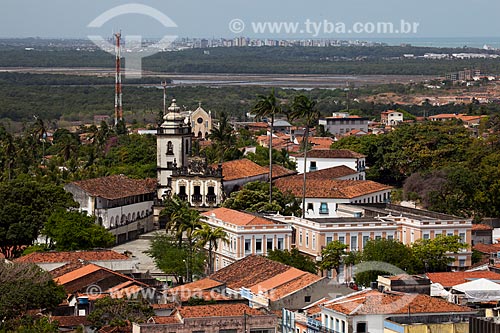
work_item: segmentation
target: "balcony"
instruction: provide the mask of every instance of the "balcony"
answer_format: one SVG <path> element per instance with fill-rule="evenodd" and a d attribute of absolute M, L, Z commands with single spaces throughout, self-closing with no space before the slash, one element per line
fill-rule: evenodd
<path fill-rule="evenodd" d="M 179 199 L 184 200 L 182 201 L 187 201 L 187 197 L 188 197 L 186 194 L 182 193 L 183 194 L 178 194 Z"/>
<path fill-rule="evenodd" d="M 324 209 L 321 209 L 320 207 L 319 214 L 327 214 L 325 215 L 329 214 L 329 210 L 328 208 Z"/>
<path fill-rule="evenodd" d="M 209 204 L 215 204 L 217 200 L 217 196 L 214 194 L 209 194 L 207 195 L 206 196 L 208 205 Z"/>
<path fill-rule="evenodd" d="M 203 198 L 204 197 L 200 194 L 194 194 L 191 196 L 192 202 L 197 203 L 201 203 Z"/>

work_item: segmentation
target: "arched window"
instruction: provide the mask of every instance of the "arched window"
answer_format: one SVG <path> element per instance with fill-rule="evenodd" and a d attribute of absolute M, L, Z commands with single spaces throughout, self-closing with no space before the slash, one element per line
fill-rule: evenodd
<path fill-rule="evenodd" d="M 167 154 L 169 155 L 173 155 L 173 145 L 171 141 L 168 141 L 167 146 Z"/>
<path fill-rule="evenodd" d="M 132 221 L 135 221 L 136 219 L 135 211 L 132 215 Z"/>
<path fill-rule="evenodd" d="M 114 228 L 115 221 L 113 216 L 112 218 L 111 216 L 110 223 L 110 227 L 113 228 Z"/>
<path fill-rule="evenodd" d="M 131 220 L 131 215 L 132 214 L 128 213 L 127 220 L 129 223 Z"/>

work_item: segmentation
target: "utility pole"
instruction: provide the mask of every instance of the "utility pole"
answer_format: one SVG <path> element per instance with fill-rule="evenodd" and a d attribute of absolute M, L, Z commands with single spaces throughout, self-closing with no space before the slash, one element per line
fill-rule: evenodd
<path fill-rule="evenodd" d="M 165 81 L 161 83 L 161 84 L 163 88 L 163 113 L 165 116 L 166 112 L 167 105 L 166 102 L 166 94 L 167 82 Z"/>
<path fill-rule="evenodd" d="M 114 34 L 116 40 L 115 51 L 116 58 L 115 61 L 115 127 L 118 122 L 123 120 L 122 97 L 122 91 L 121 68 L 121 32 L 117 32 L 119 33 Z"/>

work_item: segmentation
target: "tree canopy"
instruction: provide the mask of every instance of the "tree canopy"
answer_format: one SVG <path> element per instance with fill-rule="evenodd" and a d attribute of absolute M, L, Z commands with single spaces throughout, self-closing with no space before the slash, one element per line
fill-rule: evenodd
<path fill-rule="evenodd" d="M 115 237 L 102 226 L 96 224 L 95 217 L 87 215 L 83 213 L 72 211 L 59 210 L 51 214 L 42 231 L 43 234 L 50 238 L 53 248 L 58 251 L 63 251 L 86 250 L 96 248 L 106 248 L 115 245 Z"/>
<path fill-rule="evenodd" d="M 51 310 L 61 303 L 66 298 L 66 293 L 63 287 L 55 283 L 51 275 L 34 264 L 2 262 L 0 264 L 0 319 L 0 332 L 2 327 L 8 326 L 11 320 L 16 320 L 25 316 L 29 310 Z"/>
<path fill-rule="evenodd" d="M 231 193 L 230 197 L 225 200 L 222 206 L 225 207 L 237 210 L 253 212 L 272 212 L 270 211 L 279 212 L 283 215 L 291 215 L 300 216 L 301 214 L 300 202 L 294 195 L 288 192 L 283 194 L 278 188 L 273 188 L 273 200 L 271 204 L 269 202 L 269 183 L 256 181 L 245 184 L 242 190 Z"/>
<path fill-rule="evenodd" d="M 268 252 L 267 258 L 296 268 L 304 271 L 316 274 L 317 270 L 316 262 L 308 256 L 301 254 L 297 248 L 293 248 L 290 250 L 281 250 L 275 249 Z"/>
<path fill-rule="evenodd" d="M 22 248 L 33 244 L 52 212 L 61 209 L 66 209 L 72 207 L 76 207 L 77 203 L 73 200 L 72 195 L 59 186 L 50 184 L 45 184 L 28 179 L 17 179 L 13 180 L 0 182 L 0 251 L 7 258 L 11 258 L 20 254 Z"/>

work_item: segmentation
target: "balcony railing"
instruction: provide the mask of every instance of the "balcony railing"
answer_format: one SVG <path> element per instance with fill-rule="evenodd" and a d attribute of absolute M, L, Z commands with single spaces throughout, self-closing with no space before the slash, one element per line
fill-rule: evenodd
<path fill-rule="evenodd" d="M 210 194 L 206 196 L 207 200 L 208 203 L 212 204 L 216 203 L 217 196 L 214 194 Z"/>
<path fill-rule="evenodd" d="M 187 195 L 185 194 L 178 194 L 179 199 L 184 200 L 182 201 L 187 201 Z"/>
<path fill-rule="evenodd" d="M 194 194 L 190 197 L 192 197 L 192 201 L 197 203 L 202 202 L 203 196 L 200 194 Z"/>

